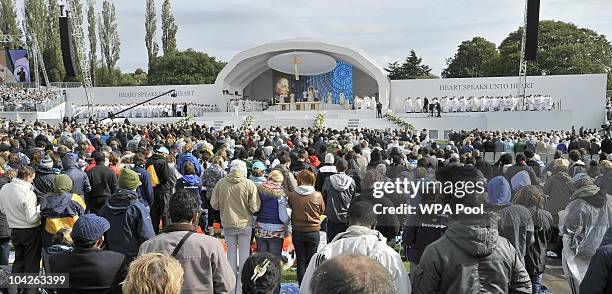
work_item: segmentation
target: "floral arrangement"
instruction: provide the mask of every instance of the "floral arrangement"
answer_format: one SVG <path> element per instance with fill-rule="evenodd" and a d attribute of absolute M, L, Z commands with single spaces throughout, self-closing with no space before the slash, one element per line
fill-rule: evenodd
<path fill-rule="evenodd" d="M 178 122 L 175 122 L 176 125 L 180 125 L 191 122 L 193 120 L 194 116 L 192 115 L 188 115 L 188 116 L 182 119 L 177 121 Z"/>
<path fill-rule="evenodd" d="M 316 129 L 322 129 L 324 124 L 325 118 L 325 116 L 322 112 L 318 113 L 316 117 L 315 116 L 314 127 Z"/>
<path fill-rule="evenodd" d="M 415 127 L 411 124 L 397 116 L 393 113 L 393 112 L 389 111 L 384 114 L 385 118 L 392 123 L 397 125 L 401 127 L 402 128 L 413 131 L 415 130 Z"/>
<path fill-rule="evenodd" d="M 250 129 L 252 127 L 255 120 L 255 117 L 252 115 L 247 115 L 242 125 L 243 129 L 244 128 Z"/>

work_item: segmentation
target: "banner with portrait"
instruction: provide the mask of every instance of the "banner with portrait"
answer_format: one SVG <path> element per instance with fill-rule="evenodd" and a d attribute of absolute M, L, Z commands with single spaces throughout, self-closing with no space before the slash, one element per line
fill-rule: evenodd
<path fill-rule="evenodd" d="M 0 83 L 31 83 L 31 78 L 30 67 L 27 50 L 21 49 L 0 49 Z"/>
<path fill-rule="evenodd" d="M 274 99 L 276 103 L 289 103 L 290 95 L 293 91 L 293 81 L 292 76 L 287 74 L 276 71 L 274 71 L 273 76 L 273 87 Z"/>

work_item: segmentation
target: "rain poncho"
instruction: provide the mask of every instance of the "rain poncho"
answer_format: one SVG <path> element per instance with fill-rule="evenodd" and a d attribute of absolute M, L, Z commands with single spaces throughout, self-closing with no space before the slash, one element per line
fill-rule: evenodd
<path fill-rule="evenodd" d="M 608 195 L 595 185 L 589 185 L 578 189 L 572 195 L 573 201 L 569 203 L 565 210 L 566 214 L 565 218 L 562 222 L 563 242 L 564 246 L 563 251 L 563 267 L 572 288 L 577 289 L 581 282 L 588 268 L 591 258 L 600 245 L 605 234 L 612 221 L 612 196 Z"/>

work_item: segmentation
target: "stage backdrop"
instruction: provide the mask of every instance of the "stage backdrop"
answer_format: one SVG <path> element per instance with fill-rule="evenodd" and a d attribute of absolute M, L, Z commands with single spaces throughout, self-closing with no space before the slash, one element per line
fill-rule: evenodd
<path fill-rule="evenodd" d="M 576 127 L 583 126 L 587 128 L 593 128 L 600 127 L 603 122 L 605 111 L 606 82 L 607 76 L 603 74 L 585 75 L 532 76 L 527 78 L 526 95 L 550 95 L 555 100 L 561 101 L 561 110 L 568 111 L 573 111 L 573 123 Z M 390 108 L 395 112 L 403 112 L 405 99 L 409 97 L 415 98 L 453 96 L 496 96 L 517 95 L 518 77 L 493 77 L 487 78 L 438 79 L 424 80 L 391 80 L 391 91 Z M 560 117 L 557 119 L 562 120 L 567 118 Z M 507 127 L 512 127 L 511 121 Z"/>
<path fill-rule="evenodd" d="M 0 49 L 0 83 L 27 83 L 31 82 L 30 73 L 30 67 L 28 58 L 26 50 L 20 49 Z"/>
<path fill-rule="evenodd" d="M 295 98 L 297 102 L 304 100 L 303 92 L 307 92 L 309 87 L 312 87 L 319 92 L 319 100 L 323 100 L 327 93 L 332 93 L 334 103 L 338 103 L 339 99 L 340 93 L 344 93 L 345 97 L 351 101 L 353 98 L 353 69 L 351 64 L 340 61 L 336 61 L 336 68 L 329 73 L 311 76 L 300 76 L 299 80 L 295 80 L 295 76 L 273 70 L 272 77 L 274 98 L 278 101 L 279 96 L 289 97 L 291 93 L 295 93 Z"/>

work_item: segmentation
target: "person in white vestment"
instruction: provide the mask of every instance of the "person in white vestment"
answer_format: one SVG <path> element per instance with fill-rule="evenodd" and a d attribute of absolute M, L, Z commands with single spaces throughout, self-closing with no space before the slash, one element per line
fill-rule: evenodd
<path fill-rule="evenodd" d="M 459 102 L 458 98 L 454 97 L 452 97 L 450 101 L 450 106 L 451 112 L 457 112 L 459 109 Z"/>
<path fill-rule="evenodd" d="M 450 100 L 447 96 L 446 96 L 442 98 L 441 103 L 441 111 L 447 113 L 445 112 L 449 112 Z"/>
<path fill-rule="evenodd" d="M 411 113 L 412 111 L 412 103 L 411 98 L 406 98 L 404 104 L 404 109 L 405 113 Z"/>
<path fill-rule="evenodd" d="M 414 104 L 415 112 L 421 113 L 423 109 L 423 103 L 420 97 L 417 97 L 415 102 Z"/>

